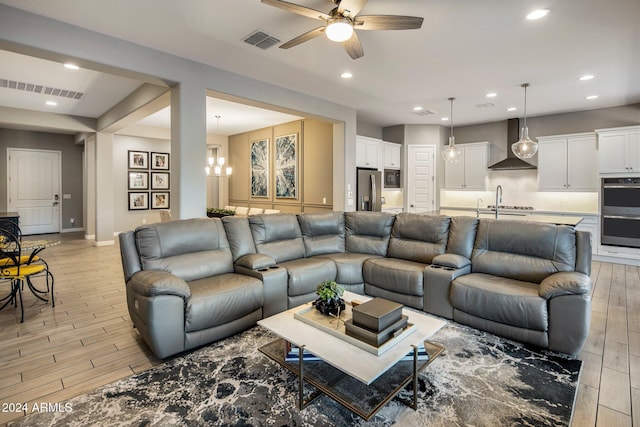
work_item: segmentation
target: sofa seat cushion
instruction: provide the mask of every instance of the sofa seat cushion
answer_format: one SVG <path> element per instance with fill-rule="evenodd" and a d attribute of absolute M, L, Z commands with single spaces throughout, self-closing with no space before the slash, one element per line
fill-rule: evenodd
<path fill-rule="evenodd" d="M 450 293 L 451 303 L 454 308 L 477 317 L 512 326 L 541 331 L 548 331 L 548 318 L 547 303 L 545 299 L 539 296 L 538 290 L 539 284 L 480 273 L 473 273 L 458 277 L 452 283 Z"/>
<path fill-rule="evenodd" d="M 328 259 L 316 258 L 302 258 L 281 263 L 278 266 L 286 268 L 288 275 L 288 296 L 292 296 L 303 295 L 315 292 L 316 288 L 321 282 L 329 280 L 335 280 L 336 276 L 336 266 L 334 262 Z"/>
<path fill-rule="evenodd" d="M 228 273 L 197 280 L 188 283 L 191 290 L 191 297 L 187 302 L 185 313 L 185 332 L 197 331 L 225 324 L 240 318 L 262 307 L 263 303 L 263 286 L 261 281 L 253 277 L 232 273 Z"/>
<path fill-rule="evenodd" d="M 365 261 L 363 268 L 363 277 L 366 283 L 396 293 L 415 296 L 423 296 L 424 292 L 424 271 L 427 265 L 422 263 L 400 259 L 392 258 L 373 258 Z"/>
<path fill-rule="evenodd" d="M 366 260 L 372 258 L 382 258 L 379 256 L 370 254 L 354 253 L 336 253 L 332 254 L 319 255 L 317 258 L 323 258 L 332 260 L 335 264 L 337 269 L 335 281 L 340 284 L 344 284 L 351 285 L 364 283 L 363 272 L 363 265 Z"/>

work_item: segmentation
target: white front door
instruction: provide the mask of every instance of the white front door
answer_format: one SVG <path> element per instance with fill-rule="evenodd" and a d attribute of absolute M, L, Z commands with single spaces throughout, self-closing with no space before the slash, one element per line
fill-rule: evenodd
<path fill-rule="evenodd" d="M 23 234 L 56 233 L 60 231 L 60 194 L 61 152 L 55 151 L 7 148 L 7 154 L 8 212 L 19 212 L 19 224 Z"/>
<path fill-rule="evenodd" d="M 417 213 L 422 212 L 435 211 L 435 147 L 426 145 L 408 145 L 408 166 L 407 201 L 408 211 Z"/>

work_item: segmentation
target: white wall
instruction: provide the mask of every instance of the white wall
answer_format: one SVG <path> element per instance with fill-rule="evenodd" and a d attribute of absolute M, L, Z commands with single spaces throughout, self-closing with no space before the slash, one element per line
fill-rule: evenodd
<path fill-rule="evenodd" d="M 113 148 L 113 183 L 114 201 L 113 205 L 114 229 L 116 232 L 120 232 L 134 229 L 145 221 L 149 223 L 159 222 L 160 218 L 157 210 L 152 210 L 128 211 L 128 150 L 137 150 L 151 152 L 161 152 L 170 153 L 170 141 L 166 140 L 143 138 L 130 136 L 114 135 Z M 170 169 L 172 159 L 170 155 Z M 203 162 L 202 168 L 206 167 Z"/>

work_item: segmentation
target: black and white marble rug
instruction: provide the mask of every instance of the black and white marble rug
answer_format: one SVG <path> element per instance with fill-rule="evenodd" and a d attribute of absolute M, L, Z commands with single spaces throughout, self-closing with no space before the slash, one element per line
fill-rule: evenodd
<path fill-rule="evenodd" d="M 12 422 L 10 426 L 85 426 L 89 425 L 130 426 L 359 426 L 564 426 L 570 423 L 581 364 L 580 360 L 571 360 L 554 353 L 535 349 L 454 323 L 449 323 L 432 339 L 445 347 L 446 351 L 419 376 L 419 408 L 416 412 L 394 399 L 367 423 L 324 395 L 302 411 L 297 410 L 297 382 L 294 376 L 259 352 L 257 348 L 275 339 L 271 333 L 258 326 L 235 336 L 179 357 L 146 371 L 69 400 L 65 405 L 66 411 L 32 414 Z"/>

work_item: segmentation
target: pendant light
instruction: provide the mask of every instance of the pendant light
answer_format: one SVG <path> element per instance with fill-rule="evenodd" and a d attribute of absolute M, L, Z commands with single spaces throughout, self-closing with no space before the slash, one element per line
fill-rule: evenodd
<path fill-rule="evenodd" d="M 521 130 L 520 140 L 512 145 L 511 148 L 513 152 L 518 158 L 523 159 L 527 159 L 533 157 L 537 153 L 538 147 L 538 143 L 534 141 L 529 138 L 528 129 L 526 119 L 527 119 L 526 106 L 526 92 L 529 85 L 528 83 L 524 83 L 520 86 L 524 88 L 525 95 L 524 98 L 524 121 L 523 126 Z"/>
<path fill-rule="evenodd" d="M 460 158 L 462 154 L 461 150 L 455 146 L 455 139 L 453 133 L 453 102 L 456 98 L 451 97 L 447 99 L 451 102 L 450 127 L 449 145 L 445 147 L 441 153 L 442 157 L 446 162 L 451 163 L 456 163 Z"/>
<path fill-rule="evenodd" d="M 217 177 L 229 177 L 232 173 L 232 167 L 227 166 L 225 170 L 226 174 L 222 174 L 223 168 L 225 164 L 225 158 L 218 155 L 218 150 L 217 149 L 214 157 L 213 149 L 210 149 L 208 157 L 208 165 L 205 169 L 207 176 L 209 176 L 211 172 L 211 168 L 213 168 L 214 176 Z M 214 115 L 217 121 L 217 125 L 216 134 L 219 134 L 219 123 L 221 116 L 219 115 Z"/>

